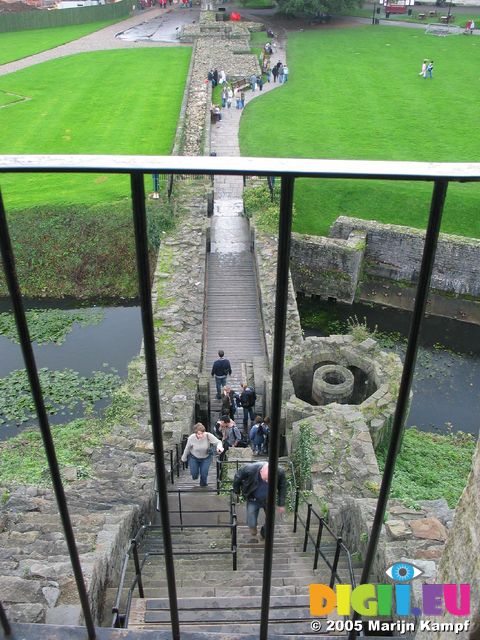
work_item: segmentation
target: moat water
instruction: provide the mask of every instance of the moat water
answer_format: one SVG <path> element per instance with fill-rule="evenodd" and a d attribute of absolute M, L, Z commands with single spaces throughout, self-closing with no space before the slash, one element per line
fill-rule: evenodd
<path fill-rule="evenodd" d="M 452 431 L 464 431 L 478 436 L 480 421 L 480 326 L 440 317 L 426 316 L 420 338 L 420 346 L 413 383 L 413 398 L 407 424 L 423 430 L 445 433 Z M 309 317 L 315 320 L 315 327 L 304 328 L 305 336 L 323 336 L 341 332 L 340 327 L 344 327 L 348 319 L 356 317 L 359 322 L 365 322 L 370 330 L 381 332 L 380 340 L 385 350 L 392 350 L 398 353 L 403 361 L 411 318 L 411 312 L 374 305 L 357 303 L 352 305 L 314 300 L 301 299 L 299 305 L 303 323 Z"/>
<path fill-rule="evenodd" d="M 82 308 L 102 312 L 103 318 L 98 324 L 83 326 L 75 323 L 62 344 L 42 344 L 32 343 L 38 369 L 44 367 L 53 370 L 72 369 L 86 377 L 91 376 L 94 371 L 113 371 L 122 379 L 126 378 L 128 364 L 140 351 L 142 332 L 140 310 L 137 302 L 125 302 L 115 307 L 112 302 L 103 302 L 89 308 L 74 300 L 53 301 L 49 300 L 36 301 L 24 300 L 25 309 L 53 308 L 73 311 Z M 24 368 L 20 346 L 5 336 L 0 335 L 0 377 L 5 377 L 13 371 Z M 79 405 L 72 410 L 67 409 L 49 417 L 51 424 L 61 424 L 82 416 L 84 408 Z M 20 426 L 10 423 L 0 424 L 0 441 L 18 434 L 22 429 L 32 425 L 31 421 Z M 98 414 L 108 402 L 106 398 L 95 403 L 94 409 Z M 10 303 L 6 300 L 0 300 L 0 312 L 11 311 Z"/>

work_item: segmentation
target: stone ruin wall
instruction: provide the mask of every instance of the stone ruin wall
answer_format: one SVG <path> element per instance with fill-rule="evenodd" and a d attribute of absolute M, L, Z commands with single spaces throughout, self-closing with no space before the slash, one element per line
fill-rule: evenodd
<path fill-rule="evenodd" d="M 355 231 L 345 240 L 334 239 L 318 236 L 304 235 L 293 233 L 291 247 L 291 272 L 295 291 L 324 298 L 333 297 L 338 300 L 351 304 L 354 300 L 357 287 L 359 281 L 365 248 L 365 233 Z"/>
<path fill-rule="evenodd" d="M 391 280 L 411 286 L 418 282 L 425 236 L 425 232 L 419 229 L 358 219 L 341 215 L 330 228 L 330 237 L 293 234 L 291 267 L 295 290 L 304 294 L 318 296 L 325 299 L 330 297 L 349 303 L 353 302 L 358 287 L 364 276 L 376 279 Z M 431 283 L 432 289 L 442 294 L 463 296 L 480 298 L 480 240 L 452 235 L 440 234 Z"/>
<path fill-rule="evenodd" d="M 425 231 L 403 226 L 367 221 L 355 218 L 340 216 L 331 227 L 330 235 L 335 238 L 347 239 L 352 232 L 366 232 L 366 243 L 364 261 L 364 271 L 366 275 L 377 278 L 384 278 L 414 284 L 418 281 L 425 238 Z M 444 234 L 440 234 L 431 281 L 431 288 L 444 293 L 480 297 L 480 240 L 476 239 Z"/>

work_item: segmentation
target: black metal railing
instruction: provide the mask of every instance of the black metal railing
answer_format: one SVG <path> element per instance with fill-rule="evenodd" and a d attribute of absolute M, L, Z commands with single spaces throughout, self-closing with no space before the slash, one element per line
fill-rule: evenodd
<path fill-rule="evenodd" d="M 190 490 L 177 490 L 168 492 L 169 496 L 177 494 L 179 509 L 168 509 L 171 515 L 177 514 L 180 520 L 179 524 L 169 524 L 172 529 L 183 531 L 187 529 L 206 530 L 204 529 L 220 530 L 227 529 L 230 533 L 230 549 L 197 549 L 193 550 L 181 549 L 173 551 L 173 555 L 182 557 L 189 556 L 200 556 L 231 555 L 233 572 L 237 570 L 238 563 L 237 554 L 237 525 L 236 502 L 231 491 L 229 499 L 228 509 L 185 509 L 182 505 L 182 495 L 186 493 L 191 494 Z M 162 525 L 147 524 L 140 527 L 136 535 L 131 541 L 123 559 L 117 591 L 114 603 L 112 607 L 112 627 L 119 628 L 125 628 L 128 624 L 132 600 L 136 589 L 140 599 L 145 597 L 142 574 L 143 569 L 147 561 L 152 557 L 165 555 L 164 549 L 149 549 L 142 552 L 142 544 L 146 546 L 147 539 L 146 534 L 163 530 Z M 185 524 L 182 519 L 186 514 L 229 514 L 229 522 L 224 524 L 213 524 L 205 523 Z M 128 568 L 132 560 L 134 565 L 134 577 L 128 588 L 126 603 L 123 612 L 121 604 Z M 150 537 L 147 542 L 152 542 Z"/>
<path fill-rule="evenodd" d="M 214 175 L 275 176 L 281 179 L 279 217 L 272 375 L 271 419 L 273 424 L 281 424 L 281 413 L 289 275 L 290 247 L 294 183 L 297 178 L 365 180 L 417 181 L 433 183 L 433 188 L 421 266 L 404 366 L 381 486 L 360 583 L 368 582 L 378 543 L 407 411 L 418 346 L 418 341 L 426 304 L 446 194 L 449 182 L 480 182 L 480 163 L 433 163 L 262 158 L 149 156 L 0 156 L 0 173 L 80 173 L 123 174 L 130 176 L 131 195 L 148 390 L 157 487 L 159 492 L 172 634 L 174 640 L 180 639 L 179 618 L 168 502 L 151 295 L 150 287 L 144 181 L 145 174 L 176 175 Z M 11 299 L 21 347 L 30 384 L 59 511 L 65 535 L 89 640 L 97 637 L 65 495 L 49 425 L 16 273 L 14 256 L 3 201 L 0 193 L 0 247 L 7 284 Z M 260 640 L 267 640 L 268 635 L 275 515 L 275 503 L 280 442 L 280 434 L 277 429 L 270 437 L 269 459 L 270 469 L 263 578 Z M 0 612 L 0 620 L 4 633 L 9 633 L 10 626 L 2 608 Z"/>

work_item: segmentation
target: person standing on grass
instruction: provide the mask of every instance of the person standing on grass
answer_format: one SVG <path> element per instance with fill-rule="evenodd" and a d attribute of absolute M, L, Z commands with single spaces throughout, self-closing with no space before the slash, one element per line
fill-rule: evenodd
<path fill-rule="evenodd" d="M 201 423 L 197 423 L 194 428 L 194 433 L 188 438 L 181 460 L 188 463 L 192 479 L 197 480 L 200 474 L 200 486 L 204 487 L 207 486 L 208 473 L 213 455 L 212 446 L 216 447 L 217 453 L 221 454 L 224 450 L 221 441 L 211 433 L 206 432 L 205 426 Z"/>
<path fill-rule="evenodd" d="M 285 63 L 285 65 L 283 65 L 283 82 L 286 83 L 288 79 L 289 69 L 288 71 L 288 67 Z"/>
<path fill-rule="evenodd" d="M 434 63 L 432 59 L 428 64 L 427 67 L 425 78 L 428 76 L 430 79 L 433 79 L 433 67 Z"/>
<path fill-rule="evenodd" d="M 233 491 L 236 495 L 242 492 L 247 502 L 247 522 L 252 538 L 250 542 L 258 542 L 257 535 L 258 516 L 261 509 L 266 510 L 268 487 L 269 467 L 268 462 L 262 462 L 248 464 L 239 469 L 235 475 L 233 483 Z M 286 483 L 285 471 L 282 468 L 278 468 L 277 499 L 279 513 L 285 513 Z M 261 537 L 265 539 L 265 529 L 262 525 L 260 532 Z"/>
<path fill-rule="evenodd" d="M 423 76 L 425 78 L 426 76 L 426 72 L 428 63 L 428 59 L 424 59 L 422 65 L 420 73 L 419 71 L 419 76 Z"/>

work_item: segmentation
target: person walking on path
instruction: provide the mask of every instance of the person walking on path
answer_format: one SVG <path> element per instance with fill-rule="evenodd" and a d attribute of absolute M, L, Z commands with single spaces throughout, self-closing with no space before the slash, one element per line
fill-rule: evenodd
<path fill-rule="evenodd" d="M 288 71 L 288 67 L 285 63 L 285 65 L 283 65 L 283 82 L 286 83 L 288 79 L 289 69 Z"/>
<path fill-rule="evenodd" d="M 239 396 L 234 391 L 230 385 L 225 385 L 222 392 L 222 400 L 221 415 L 229 415 L 231 419 L 234 419 L 237 407 L 236 401 Z"/>
<path fill-rule="evenodd" d="M 252 74 L 250 78 L 250 84 L 252 92 L 255 92 L 256 90 L 257 78 L 256 74 Z"/>
<path fill-rule="evenodd" d="M 235 475 L 233 483 L 233 492 L 236 494 L 242 493 L 246 500 L 247 522 L 252 538 L 251 542 L 258 542 L 257 534 L 258 516 L 261 509 L 266 510 L 266 506 L 268 493 L 268 487 L 269 467 L 268 462 L 261 462 L 248 464 L 239 469 Z M 278 468 L 277 498 L 278 510 L 281 513 L 285 513 L 286 483 L 285 471 L 281 468 Z M 261 537 L 265 539 L 265 530 L 263 525 L 260 532 Z"/>
<path fill-rule="evenodd" d="M 234 95 L 232 88 L 229 85 L 227 92 L 227 108 L 230 109 L 232 104 L 232 102 Z"/>
<path fill-rule="evenodd" d="M 247 384 L 241 383 L 240 404 L 243 408 L 243 428 L 245 433 L 248 433 L 248 417 L 253 424 L 255 416 L 254 411 L 256 398 L 256 394 L 253 388 L 249 387 Z"/>
<path fill-rule="evenodd" d="M 241 109 L 241 97 L 240 90 L 237 88 L 235 88 L 234 92 L 234 96 L 236 103 L 236 107 L 237 109 Z"/>
<path fill-rule="evenodd" d="M 219 358 L 213 364 L 211 374 L 215 379 L 216 385 L 216 397 L 219 401 L 221 399 L 221 395 L 222 389 L 226 384 L 228 375 L 232 375 L 232 371 L 229 359 L 224 358 L 224 351 L 219 349 L 218 354 Z"/>
<path fill-rule="evenodd" d="M 216 447 L 217 453 L 221 454 L 224 450 L 221 441 L 212 434 L 207 432 L 203 424 L 197 423 L 194 428 L 194 433 L 190 435 L 187 440 L 185 448 L 181 458 L 182 462 L 188 462 L 188 466 L 193 480 L 197 480 L 200 474 L 200 486 L 207 486 L 208 471 L 212 460 L 213 455 L 212 446 Z"/>
<path fill-rule="evenodd" d="M 272 68 L 271 72 L 273 77 L 273 82 L 276 83 L 278 75 L 278 66 L 276 65 Z"/>
<path fill-rule="evenodd" d="M 243 109 L 245 105 L 245 92 L 243 91 L 241 91 L 240 96 L 240 100 L 241 104 L 240 109 Z"/>
<path fill-rule="evenodd" d="M 224 86 L 221 93 L 222 108 L 225 108 L 227 103 L 228 91 L 226 85 L 224 85 Z"/>

